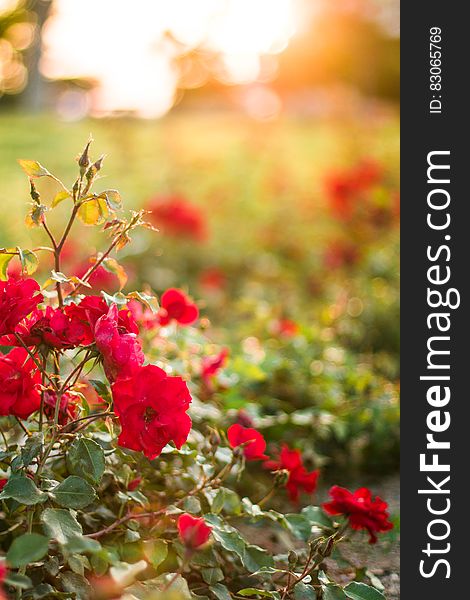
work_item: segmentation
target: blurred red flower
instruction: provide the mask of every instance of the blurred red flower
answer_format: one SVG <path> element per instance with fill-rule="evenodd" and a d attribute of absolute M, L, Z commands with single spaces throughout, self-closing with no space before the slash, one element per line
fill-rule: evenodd
<path fill-rule="evenodd" d="M 236 423 L 229 427 L 227 434 L 230 446 L 236 448 L 244 444 L 243 451 L 245 457 L 247 461 L 264 460 L 268 458 L 264 453 L 266 446 L 266 442 L 262 434 L 253 428 L 246 428 Z"/>
<path fill-rule="evenodd" d="M 91 287 L 92 290 L 88 289 L 88 292 L 102 290 L 108 293 L 115 293 L 119 288 L 119 281 L 116 275 L 107 270 L 103 266 L 98 266 L 87 281 Z M 81 279 L 92 265 L 91 261 L 85 261 L 73 269 L 72 273 Z M 85 291 L 87 289 L 81 288 Z"/>
<path fill-rule="evenodd" d="M 216 267 L 210 267 L 201 272 L 199 278 L 199 283 L 201 286 L 210 290 L 218 291 L 224 289 L 227 283 L 227 278 L 224 272 L 220 269 Z"/>
<path fill-rule="evenodd" d="M 1 478 L 0 481 L 0 492 L 2 491 L 8 481 L 8 478 Z M 1 570 L 0 573 L 0 581 L 2 581 L 1 576 Z M 0 564 L 1 566 L 1 562 Z"/>
<path fill-rule="evenodd" d="M 355 208 L 355 204 L 358 196 L 380 182 L 383 177 L 383 170 L 381 166 L 373 160 L 366 159 L 349 169 L 331 174 L 326 179 L 325 183 L 326 191 L 333 214 L 339 219 L 346 220 L 350 218 Z"/>
<path fill-rule="evenodd" d="M 283 445 L 278 461 L 271 460 L 264 462 L 264 467 L 272 471 L 285 470 L 289 472 L 288 480 L 286 484 L 286 488 L 292 501 L 298 501 L 301 490 L 312 495 L 315 491 L 319 474 L 319 470 L 309 472 L 305 469 L 300 451 L 296 449 L 290 450 L 287 445 Z"/>
<path fill-rule="evenodd" d="M 137 300 L 130 300 L 127 305 L 133 317 L 138 324 L 140 326 L 147 330 L 151 330 L 159 325 L 159 315 L 148 308 L 143 306 L 142 303 Z"/>
<path fill-rule="evenodd" d="M 133 491 L 137 489 L 142 481 L 142 478 L 140 477 L 136 477 L 128 483 L 127 488 L 128 491 Z"/>
<path fill-rule="evenodd" d="M 191 402 L 191 397 L 186 384 L 181 378 L 168 376 L 163 370 L 153 364 L 138 368 L 130 378 L 124 379 L 119 379 L 112 385 L 112 389 L 115 411 L 119 416 L 122 429 L 118 442 L 122 447 L 143 452 L 148 458 L 153 459 L 159 456 L 164 446 L 172 440 L 179 449 L 185 443 L 191 428 L 191 419 L 186 413 Z"/>
<path fill-rule="evenodd" d="M 41 376 L 34 363 L 30 358 L 26 350 L 22 348 L 14 348 L 6 355 L 0 354 L 0 415 L 14 415 L 21 419 L 25 419 L 39 409 L 41 399 L 39 387 L 41 383 Z"/>
<path fill-rule="evenodd" d="M 359 248 L 353 243 L 343 240 L 331 241 L 326 250 L 324 256 L 324 263 L 326 268 L 331 269 L 335 269 L 347 266 L 353 266 L 359 260 L 360 256 Z"/>
<path fill-rule="evenodd" d="M 212 531 L 212 527 L 206 524 L 203 518 L 196 518 L 189 514 L 185 513 L 179 516 L 177 524 L 180 538 L 187 548 L 191 549 L 195 549 L 205 544 L 208 540 Z"/>
<path fill-rule="evenodd" d="M 202 369 L 201 374 L 202 378 L 206 384 L 210 384 L 210 380 L 223 368 L 227 360 L 229 353 L 228 348 L 224 348 L 216 355 L 203 357 L 202 362 Z"/>
<path fill-rule="evenodd" d="M 120 322 L 119 317 L 121 316 L 116 305 L 112 305 L 106 314 L 99 318 L 95 326 L 95 338 L 96 346 L 103 358 L 103 364 L 106 375 L 111 382 L 119 378 L 125 378 L 133 375 L 144 362 L 145 358 L 140 341 L 134 331 L 135 322 L 129 311 L 125 311 Z"/>
<path fill-rule="evenodd" d="M 377 538 L 376 533 L 389 531 L 393 528 L 393 524 L 389 521 L 388 504 L 377 496 L 373 501 L 371 491 L 367 488 L 360 488 L 354 492 L 351 492 L 347 489 L 337 486 L 333 486 L 329 491 L 332 501 L 323 504 L 324 511 L 332 515 L 344 514 L 348 517 L 350 526 L 355 530 L 359 530 L 363 529 L 368 531 L 370 536 L 369 543 L 373 544 L 377 542 Z"/>
<path fill-rule="evenodd" d="M 187 201 L 182 195 L 175 194 L 164 196 L 158 196 L 154 198 L 148 203 L 147 208 L 150 212 L 149 218 L 154 225 L 165 233 L 175 237 L 186 238 L 199 241 L 204 241 L 207 237 L 207 229 L 205 217 L 200 208 Z"/>
<path fill-rule="evenodd" d="M 39 283 L 32 279 L 20 279 L 10 278 L 5 281 L 0 281 L 0 335 L 9 334 L 14 332 L 15 328 L 22 319 L 32 312 L 43 299 L 42 294 L 38 293 L 40 289 Z"/>
<path fill-rule="evenodd" d="M 189 325 L 195 322 L 199 315 L 198 308 L 194 302 L 180 290 L 172 288 L 164 292 L 161 298 L 161 308 L 159 314 L 159 321 L 162 326 L 167 326 L 173 319 L 182 325 Z"/>
<path fill-rule="evenodd" d="M 284 318 L 276 320 L 273 326 L 273 333 L 280 336 L 288 338 L 289 337 L 293 337 L 299 333 L 299 328 L 298 324 L 294 321 L 290 319 Z"/>

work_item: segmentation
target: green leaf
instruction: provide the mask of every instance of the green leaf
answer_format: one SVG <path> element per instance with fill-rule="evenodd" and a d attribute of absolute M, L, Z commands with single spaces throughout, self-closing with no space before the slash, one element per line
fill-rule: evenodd
<path fill-rule="evenodd" d="M 106 402 L 111 403 L 112 401 L 112 397 L 111 392 L 107 384 L 100 380 L 92 379 L 88 380 L 100 397 L 101 396 Z"/>
<path fill-rule="evenodd" d="M 18 589 L 23 589 L 23 590 L 31 588 L 33 584 L 30 578 L 25 575 L 9 571 L 11 572 L 7 572 L 4 582 L 8 585 L 12 586 Z"/>
<path fill-rule="evenodd" d="M 145 542 L 143 546 L 145 556 L 156 570 L 159 566 L 163 563 L 166 558 L 168 554 L 168 548 L 167 543 L 163 540 L 158 539 Z"/>
<path fill-rule="evenodd" d="M 308 506 L 302 509 L 301 514 L 307 518 L 313 526 L 314 525 L 324 528 L 333 528 L 333 523 L 331 519 L 326 515 L 320 507 L 314 506 Z"/>
<path fill-rule="evenodd" d="M 287 522 L 289 529 L 293 534 L 297 538 L 304 541 L 308 541 L 311 535 L 312 525 L 311 521 L 305 516 L 301 514 L 285 514 L 285 521 Z"/>
<path fill-rule="evenodd" d="M 19 256 L 20 261 L 22 270 L 26 275 L 32 275 L 37 269 L 39 265 L 39 261 L 36 255 L 33 251 L 17 247 L 17 251 Z"/>
<path fill-rule="evenodd" d="M 217 514 L 221 512 L 224 506 L 225 500 L 225 489 L 220 487 L 215 496 L 211 506 L 211 509 L 213 513 Z"/>
<path fill-rule="evenodd" d="M 183 505 L 183 510 L 188 513 L 193 514 L 199 514 L 201 511 L 201 504 L 199 500 L 193 496 L 189 496 L 184 500 Z"/>
<path fill-rule="evenodd" d="M 99 484 L 105 469 L 105 461 L 104 452 L 100 445 L 91 439 L 81 437 L 73 441 L 67 456 L 67 466 L 70 473 L 86 480 L 91 483 Z"/>
<path fill-rule="evenodd" d="M 77 535 L 69 538 L 67 542 L 64 547 L 67 552 L 71 554 L 77 554 L 88 553 L 93 554 L 101 551 L 102 547 L 98 541 L 91 538 L 81 535 Z"/>
<path fill-rule="evenodd" d="M 243 556 L 242 561 L 245 567 L 252 573 L 256 572 L 263 568 L 270 567 L 274 567 L 274 561 L 272 556 L 263 549 L 257 546 L 253 545 L 247 545 Z"/>
<path fill-rule="evenodd" d="M 18 162 L 25 173 L 30 177 L 34 177 L 51 176 L 50 172 L 38 162 L 33 160 L 19 159 L 18 158 Z"/>
<path fill-rule="evenodd" d="M 63 507 L 77 509 L 84 508 L 90 504 L 95 498 L 95 491 L 89 483 L 80 477 L 76 476 L 70 476 L 49 492 L 56 503 Z"/>
<path fill-rule="evenodd" d="M 60 544 L 65 545 L 76 537 L 82 535 L 82 528 L 74 516 L 69 510 L 63 509 L 56 509 L 46 508 L 41 516 L 41 520 L 43 523 L 45 532 L 52 538 L 57 540 Z"/>
<path fill-rule="evenodd" d="M 343 590 L 340 586 L 333 584 L 329 584 L 325 585 L 322 585 L 323 596 L 323 600 L 347 600 L 347 596 L 345 594 Z"/>
<path fill-rule="evenodd" d="M 213 585 L 224 580 L 224 574 L 222 570 L 217 567 L 212 568 L 205 568 L 201 569 L 202 579 L 209 585 Z"/>
<path fill-rule="evenodd" d="M 89 600 L 92 592 L 92 588 L 88 581 L 82 576 L 82 575 L 68 571 L 60 574 L 60 579 L 64 590 L 74 595 L 73 597 L 77 600 Z"/>
<path fill-rule="evenodd" d="M 14 474 L 9 478 L 7 483 L 0 494 L 0 500 L 11 498 L 24 505 L 33 505 L 47 501 L 48 496 L 47 494 L 38 489 L 33 480 L 21 474 Z"/>
<path fill-rule="evenodd" d="M 26 441 L 21 449 L 22 462 L 25 467 L 29 466 L 34 459 L 38 456 L 41 451 L 43 444 L 43 440 L 44 438 L 42 433 L 37 433 L 29 437 Z"/>
<path fill-rule="evenodd" d="M 315 590 L 312 586 L 308 585 L 301 581 L 295 585 L 294 590 L 294 600 L 316 600 L 317 596 Z"/>
<path fill-rule="evenodd" d="M 49 540 L 45 536 L 35 533 L 27 533 L 14 540 L 9 549 L 6 558 L 8 565 L 13 568 L 18 568 L 40 560 L 45 556 L 48 550 Z"/>
<path fill-rule="evenodd" d="M 211 592 L 215 595 L 218 600 L 232 600 L 232 597 L 227 587 L 224 585 L 220 583 L 215 583 L 211 588 Z"/>
<path fill-rule="evenodd" d="M 363 583 L 353 581 L 344 588 L 344 592 L 349 599 L 354 600 L 385 600 L 385 596 L 381 592 L 374 588 Z"/>

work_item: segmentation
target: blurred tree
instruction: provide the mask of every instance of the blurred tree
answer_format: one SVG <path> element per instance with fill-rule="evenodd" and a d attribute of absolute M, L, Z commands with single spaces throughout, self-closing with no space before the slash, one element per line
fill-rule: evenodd
<path fill-rule="evenodd" d="M 42 28 L 49 15 L 53 0 L 18 0 L 6 4 L 4 8 L 0 5 L 0 97 L 4 95 L 3 101 L 8 100 L 12 102 L 18 99 L 30 110 L 37 110 L 43 107 L 44 99 L 43 80 L 39 68 L 41 53 L 41 42 Z"/>

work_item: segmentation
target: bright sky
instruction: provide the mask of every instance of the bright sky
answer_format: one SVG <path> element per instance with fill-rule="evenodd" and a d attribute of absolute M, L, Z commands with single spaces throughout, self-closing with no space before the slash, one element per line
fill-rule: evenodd
<path fill-rule="evenodd" d="M 116 110 L 136 110 L 141 116 L 155 117 L 163 115 L 173 106 L 179 75 L 174 59 L 199 46 L 217 52 L 220 57 L 217 75 L 226 83 L 248 83 L 257 81 L 261 73 L 263 57 L 275 55 L 284 50 L 296 29 L 298 16 L 297 0 L 131 0 L 56 0 L 54 14 L 47 23 L 44 33 L 44 52 L 42 68 L 45 75 L 52 78 L 90 77 L 98 80 L 98 86 L 94 92 L 93 107 L 96 112 L 104 113 Z M 169 32 L 178 44 L 171 43 L 165 35 Z"/>

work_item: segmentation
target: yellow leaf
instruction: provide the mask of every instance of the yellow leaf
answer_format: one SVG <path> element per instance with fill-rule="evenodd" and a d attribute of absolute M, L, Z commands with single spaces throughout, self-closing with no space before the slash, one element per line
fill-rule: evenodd
<path fill-rule="evenodd" d="M 84 202 L 80 207 L 78 213 L 78 217 L 87 225 L 95 225 L 100 224 L 108 217 L 109 213 L 108 207 L 105 199 L 99 197 L 95 197 Z"/>
<path fill-rule="evenodd" d="M 52 209 L 64 200 L 72 196 L 71 195 L 67 190 L 60 190 L 55 196 L 52 202 Z"/>
<path fill-rule="evenodd" d="M 128 277 L 123 267 L 113 258 L 106 258 L 102 264 L 105 269 L 110 272 L 114 274 L 118 279 L 121 291 L 127 282 Z"/>
<path fill-rule="evenodd" d="M 39 163 L 39 162 L 32 160 L 19 159 L 18 162 L 23 170 L 28 176 L 32 177 L 36 177 L 49 176 L 51 175 L 48 170 Z"/>

